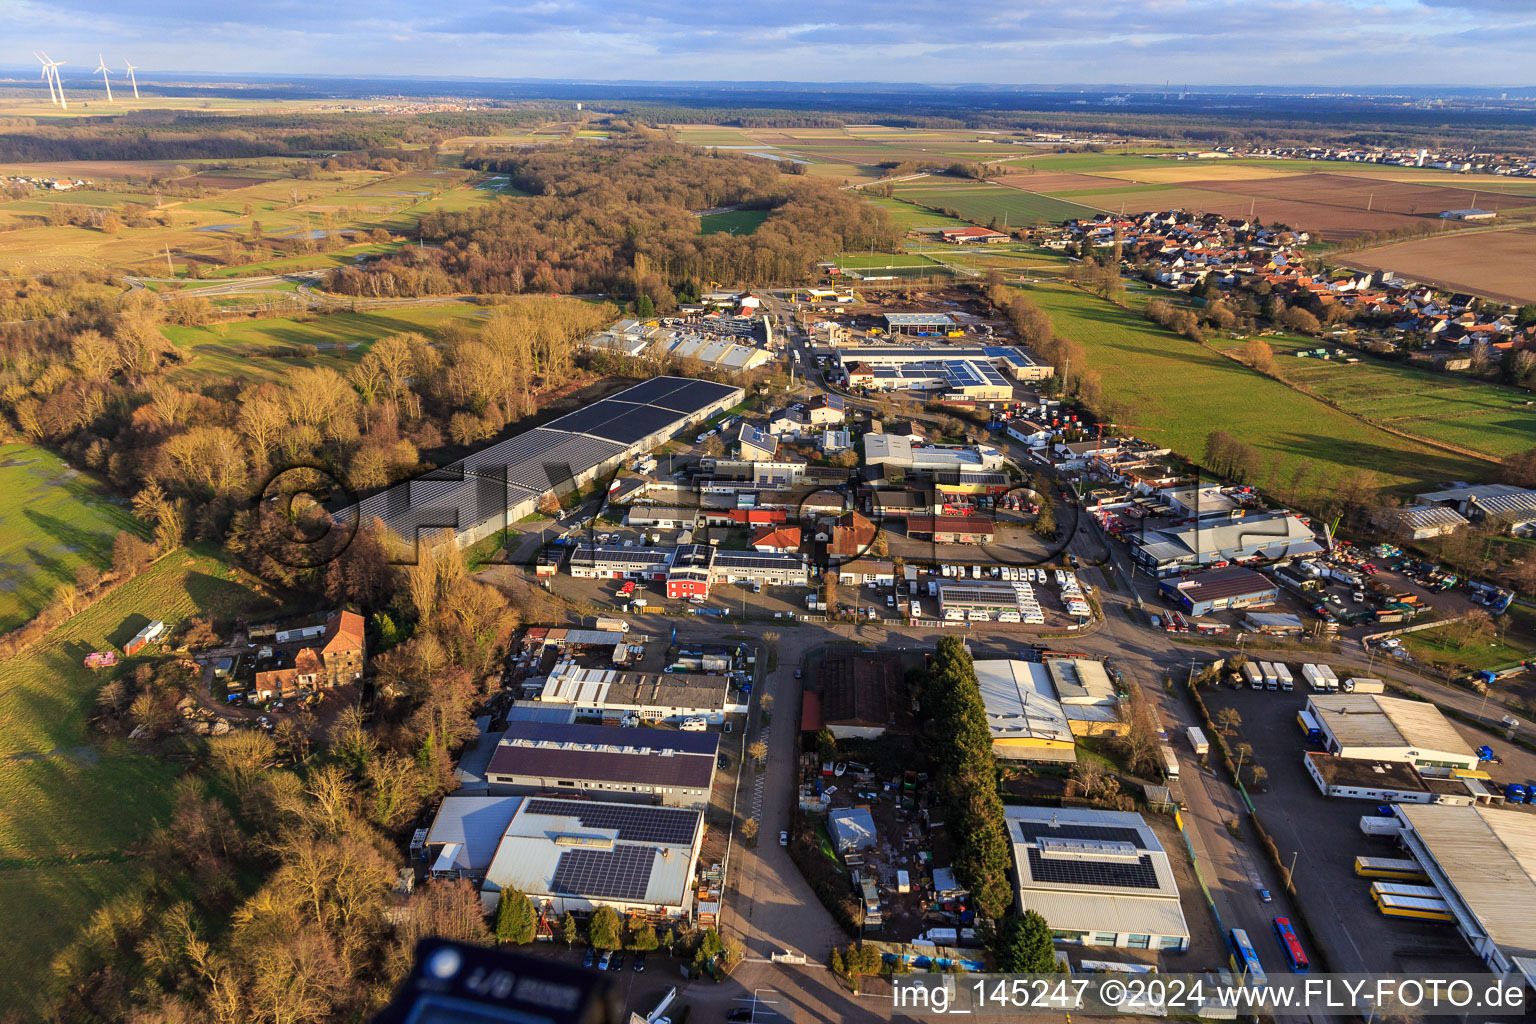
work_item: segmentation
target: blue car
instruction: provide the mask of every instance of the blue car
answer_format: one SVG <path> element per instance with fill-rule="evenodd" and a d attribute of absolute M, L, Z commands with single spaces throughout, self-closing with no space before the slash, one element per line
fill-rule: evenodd
<path fill-rule="evenodd" d="M 1273 899 L 1271 892 L 1266 888 L 1261 887 L 1257 890 L 1259 899 L 1266 904 L 1271 903 Z"/>
<path fill-rule="evenodd" d="M 583 966 L 587 968 L 593 967 L 596 959 L 595 955 L 595 951 L 592 947 L 588 947 L 585 953 L 583 961 Z"/>

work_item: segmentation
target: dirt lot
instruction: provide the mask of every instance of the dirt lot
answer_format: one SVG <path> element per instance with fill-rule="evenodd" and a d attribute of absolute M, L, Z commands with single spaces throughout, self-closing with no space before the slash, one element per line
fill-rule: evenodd
<path fill-rule="evenodd" d="M 1413 280 L 1455 291 L 1467 291 L 1494 299 L 1516 303 L 1536 302 L 1536 277 L 1530 269 L 1536 262 L 1536 230 L 1522 229 L 1510 231 L 1462 232 L 1405 242 L 1348 255 L 1341 260 L 1346 265 L 1364 269 L 1387 269 Z"/>

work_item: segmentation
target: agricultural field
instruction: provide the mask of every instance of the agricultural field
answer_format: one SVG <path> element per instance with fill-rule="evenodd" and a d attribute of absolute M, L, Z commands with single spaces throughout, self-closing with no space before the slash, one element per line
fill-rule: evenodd
<path fill-rule="evenodd" d="M 957 179 L 929 177 L 895 184 L 892 188 L 896 198 L 930 207 L 953 210 L 963 218 L 985 224 L 993 221 L 1015 227 L 1057 223 L 1064 220 L 1092 216 L 1099 211 L 1087 206 L 1035 194 L 1006 186 L 983 182 L 968 182 Z"/>
<path fill-rule="evenodd" d="M 1258 484 L 1269 487 L 1271 475 L 1283 494 L 1293 473 L 1303 463 L 1309 470 L 1304 492 L 1356 470 L 1373 471 L 1382 485 L 1410 493 L 1415 486 L 1447 480 L 1484 478 L 1492 467 L 1485 461 L 1445 453 L 1387 433 L 1252 371 L 1218 353 L 1166 332 L 1134 313 L 1066 285 L 1040 284 L 1021 289 L 1052 317 L 1057 333 L 1080 343 L 1087 351 L 1090 368 L 1100 374 L 1105 397 L 1124 408 L 1126 416 L 1145 436 L 1187 456 L 1201 457 L 1208 433 L 1220 429 L 1260 451 L 1267 467 Z"/>
<path fill-rule="evenodd" d="M 0 491 L 10 496 L 0 514 L 0 632 L 6 632 L 26 622 L 50 601 L 59 585 L 73 582 L 76 569 L 84 564 L 104 569 L 110 565 L 113 540 L 124 530 L 143 533 L 143 528 L 122 505 L 115 503 L 91 478 L 71 468 L 52 453 L 32 445 L 15 443 L 0 445 Z"/>
<path fill-rule="evenodd" d="M 1116 156 L 1095 164 L 1057 163 L 1050 156 L 1031 160 L 1017 172 L 1002 176 L 996 181 L 1040 195 L 1110 211 L 1178 208 L 1233 217 L 1252 216 L 1267 223 L 1282 223 L 1336 242 L 1367 233 L 1420 226 L 1444 210 L 1480 205 L 1510 213 L 1536 213 L 1536 182 L 1525 183 L 1484 176 L 1475 177 L 1369 164 L 1370 174 L 1353 165 L 1298 161 L 1172 161 Z"/>
<path fill-rule="evenodd" d="M 700 218 L 700 234 L 724 233 L 736 235 L 747 235 L 756 231 L 767 219 L 768 210 L 731 210 L 723 212 L 703 214 Z"/>
<path fill-rule="evenodd" d="M 1370 270 L 1385 269 L 1409 279 L 1453 291 L 1465 291 L 1508 303 L 1536 303 L 1536 227 L 1511 230 L 1491 230 L 1465 229 L 1440 235 L 1339 255 L 1338 262 L 1351 267 Z"/>
<path fill-rule="evenodd" d="M 1388 427 L 1482 453 L 1496 459 L 1536 447 L 1536 403 L 1536 396 L 1523 390 L 1474 381 L 1461 374 L 1443 373 L 1378 359 L 1350 349 L 1342 350 L 1360 359 L 1358 363 L 1296 355 L 1320 348 L 1318 340 L 1283 336 L 1264 339 L 1275 353 L 1275 369 L 1278 374 L 1362 418 Z M 1241 342 L 1229 343 L 1234 350 Z"/>
<path fill-rule="evenodd" d="M 163 260 L 167 247 L 175 255 L 191 254 L 220 256 L 228 245 L 251 235 L 255 222 L 267 238 L 290 238 L 305 231 L 315 235 L 329 228 L 337 232 L 367 231 L 380 227 L 396 232 L 412 230 L 424 213 L 439 210 L 462 210 L 500 199 L 500 192 L 463 187 L 473 175 L 461 170 L 416 171 L 395 175 L 364 171 L 341 172 L 310 180 L 268 176 L 257 169 L 232 178 L 239 184 L 196 199 L 165 198 L 153 212 L 165 225 L 106 232 L 98 228 L 42 224 L 48 205 L 71 205 L 79 195 L 94 201 L 75 205 L 119 206 L 132 201 L 155 207 L 154 198 L 130 191 L 101 190 L 42 194 L 0 205 L 0 221 L 22 222 L 23 226 L 0 233 L 0 266 L 18 274 L 58 269 L 101 268 L 143 269 Z"/>
<path fill-rule="evenodd" d="M 9 968 L 0 975 L 0 1006 L 27 1007 L 46 989 L 51 961 L 106 901 L 138 885 L 142 872 L 135 848 L 169 812 L 179 768 L 141 753 L 124 741 L 104 742 L 90 732 L 86 722 L 100 687 L 110 676 L 83 668 L 84 653 L 118 647 L 152 618 L 174 625 L 198 613 L 223 617 L 277 607 L 255 581 L 203 550 L 175 552 L 54 630 L 26 652 L 0 664 L 0 953 Z M 130 672 L 137 659 L 128 659 L 113 672 Z"/>
<path fill-rule="evenodd" d="M 968 222 L 930 211 L 899 200 L 876 196 L 866 196 L 866 201 L 888 211 L 895 226 L 906 231 L 928 228 L 963 227 L 968 226 Z"/>
<path fill-rule="evenodd" d="M 379 338 L 395 333 L 431 331 L 448 320 L 478 321 L 487 311 L 467 303 L 446 303 L 441 305 L 405 307 L 368 312 L 307 315 L 301 318 L 240 321 L 203 327 L 163 326 L 162 333 L 190 360 L 170 374 L 173 380 L 194 384 L 215 380 L 238 379 L 253 382 L 279 379 L 298 368 L 325 366 L 344 373 Z M 303 345 L 315 345 L 320 353 L 312 359 L 279 355 Z M 338 341 L 350 346 L 344 355 L 334 352 Z"/>

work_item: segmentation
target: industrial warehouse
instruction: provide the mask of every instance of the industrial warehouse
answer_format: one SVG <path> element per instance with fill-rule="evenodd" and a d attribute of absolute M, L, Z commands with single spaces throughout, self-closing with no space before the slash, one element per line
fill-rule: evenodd
<path fill-rule="evenodd" d="M 486 776 L 491 794 L 503 795 L 560 792 L 585 799 L 640 801 L 649 799 L 661 805 L 703 808 L 708 803 L 717 757 L 718 733 L 649 729 L 616 729 L 595 725 L 516 721 L 509 723 L 489 761 Z"/>
<path fill-rule="evenodd" d="M 1403 805 L 1396 809 L 1403 826 L 1400 839 L 1428 875 L 1458 930 L 1493 972 L 1523 975 L 1528 985 L 1536 983 L 1536 940 L 1530 923 L 1536 919 L 1536 817 L 1517 811 L 1474 806 Z"/>
<path fill-rule="evenodd" d="M 1436 767 L 1476 770 L 1480 758 L 1437 707 L 1427 702 L 1369 694 L 1340 694 L 1309 697 L 1307 709 L 1321 729 L 1326 750 L 1341 757 L 1405 763 L 1417 768 Z"/>
<path fill-rule="evenodd" d="M 1003 809 L 1017 871 L 1019 905 L 1042 914 L 1058 942 L 1137 949 L 1181 951 L 1189 947 L 1190 931 L 1180 905 L 1178 888 L 1168 856 L 1146 821 L 1137 814 L 1076 808 L 1009 806 Z"/>
<path fill-rule="evenodd" d="M 545 494 L 562 495 L 588 485 L 632 456 L 658 446 L 680 430 L 742 402 L 743 389 L 708 381 L 658 376 L 549 423 L 501 441 L 432 473 L 393 486 L 335 515 L 337 523 L 360 524 L 379 519 L 394 535 L 412 541 L 423 532 L 452 529 L 462 545 L 472 544 L 535 512 Z"/>
<path fill-rule="evenodd" d="M 1044 663 L 1009 659 L 977 660 L 974 666 L 993 741 L 993 751 L 998 758 L 1016 761 L 1049 761 L 1074 762 L 1077 758 L 1075 737 L 1113 734 L 1119 730 L 1118 697 L 1103 665 L 1090 659 L 1054 658 Z"/>

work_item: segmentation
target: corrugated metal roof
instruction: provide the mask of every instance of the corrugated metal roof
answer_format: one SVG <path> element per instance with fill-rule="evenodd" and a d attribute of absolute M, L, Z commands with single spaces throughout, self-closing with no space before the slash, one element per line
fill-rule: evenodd
<path fill-rule="evenodd" d="M 516 796 L 450 796 L 444 798 L 427 837 L 427 845 L 461 844 L 454 862 L 455 867 L 468 873 L 480 874 L 489 867 L 502 837 L 524 798 Z"/>
<path fill-rule="evenodd" d="M 1477 806 L 1418 805 L 1402 804 L 1397 809 L 1411 827 L 1410 838 L 1416 836 L 1461 901 L 1493 942 L 1508 955 L 1529 956 L 1536 952 L 1536 850 L 1536 816 L 1521 812 Z"/>
<path fill-rule="evenodd" d="M 1038 663 L 1010 660 L 980 660 L 973 663 L 985 709 L 987 722 L 994 741 L 1031 738 L 1071 742 L 1071 730 L 1061 705 L 1054 697 L 1046 667 Z"/>
<path fill-rule="evenodd" d="M 1436 706 L 1427 702 L 1370 694 L 1313 695 L 1308 701 L 1322 714 L 1322 721 L 1346 752 L 1351 747 L 1402 748 L 1472 757 L 1473 753 L 1468 743 Z"/>

